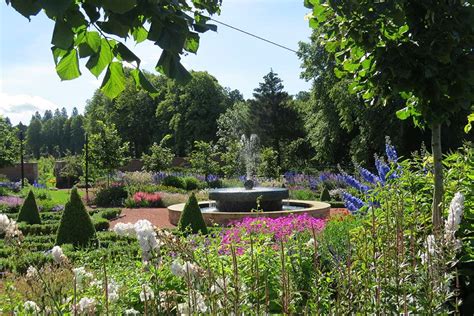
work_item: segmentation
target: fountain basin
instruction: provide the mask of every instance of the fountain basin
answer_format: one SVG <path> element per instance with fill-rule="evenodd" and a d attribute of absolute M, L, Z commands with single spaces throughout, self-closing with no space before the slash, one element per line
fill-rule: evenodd
<path fill-rule="evenodd" d="M 284 188 L 264 187 L 255 187 L 249 190 L 242 188 L 229 188 L 213 189 L 209 190 L 209 199 L 215 200 L 217 209 L 222 212 L 249 212 L 258 209 L 265 211 L 278 211 L 282 209 L 282 200 L 289 197 L 288 189 Z M 256 203 L 258 199 L 260 203 Z"/>
<path fill-rule="evenodd" d="M 204 201 L 198 203 L 202 211 L 202 215 L 207 226 L 219 225 L 220 226 L 227 226 L 233 222 L 241 220 L 247 217 L 263 217 L 276 218 L 286 216 L 293 214 L 297 215 L 302 214 L 307 214 L 316 218 L 325 218 L 329 216 L 330 210 L 330 204 L 322 202 L 316 201 L 290 200 L 285 200 L 284 204 L 288 205 L 287 209 L 281 209 L 277 211 L 253 212 L 222 212 L 210 206 L 216 202 L 212 201 Z M 182 212 L 186 203 L 182 203 L 169 206 L 168 211 L 169 219 L 170 223 L 177 226 Z"/>

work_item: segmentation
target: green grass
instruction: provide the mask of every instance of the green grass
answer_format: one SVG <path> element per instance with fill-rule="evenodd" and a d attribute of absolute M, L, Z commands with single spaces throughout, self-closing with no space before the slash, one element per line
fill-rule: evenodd
<path fill-rule="evenodd" d="M 33 189 L 39 206 L 46 206 L 65 205 L 69 200 L 71 189 L 52 190 L 50 189 L 37 189 Z M 31 187 L 26 187 L 20 192 L 20 196 L 25 197 L 28 193 Z M 79 188 L 78 192 L 81 197 L 85 196 L 85 190 Z"/>

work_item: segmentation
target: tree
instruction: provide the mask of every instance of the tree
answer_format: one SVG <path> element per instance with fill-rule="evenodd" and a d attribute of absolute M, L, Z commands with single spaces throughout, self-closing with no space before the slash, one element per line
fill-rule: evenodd
<path fill-rule="evenodd" d="M 123 70 L 123 62 L 133 63 L 137 68 L 131 71 L 136 83 L 152 94 L 157 91 L 140 70 L 140 59 L 118 39 L 127 40 L 130 36 L 137 44 L 148 39 L 163 49 L 155 69 L 168 76 L 181 81 L 189 81 L 191 76 L 180 62 L 180 55 L 187 53 L 196 53 L 199 46 L 200 33 L 218 29 L 215 25 L 206 23 L 209 19 L 205 14 L 211 15 L 220 12 L 221 0 L 188 0 L 176 1 L 172 0 L 152 1 L 133 0 L 113 1 L 100 0 L 96 1 L 51 1 L 5 0 L 16 10 L 28 19 L 43 10 L 49 18 L 55 22 L 51 43 L 56 70 L 61 80 L 70 80 L 80 77 L 79 58 L 88 58 L 86 66 L 93 75 L 97 77 L 107 68 L 100 90 L 110 98 L 115 98 L 125 89 L 125 76 Z"/>
<path fill-rule="evenodd" d="M 66 155 L 64 159 L 64 165 L 61 169 L 60 172 L 60 176 L 67 179 L 68 188 L 69 188 L 78 181 L 81 176 L 83 175 L 82 160 L 80 156 L 68 155 Z M 72 184 L 71 181 L 75 181 Z"/>
<path fill-rule="evenodd" d="M 402 96 L 406 101 L 396 115 L 403 120 L 411 116 L 417 124 L 431 126 L 432 138 L 431 144 L 434 163 L 434 176 L 435 182 L 433 195 L 432 218 L 434 229 L 438 230 L 442 224 L 441 211 L 443 192 L 443 179 L 441 141 L 441 126 L 448 121 L 453 114 L 470 107 L 474 98 L 474 60 L 472 56 L 472 44 L 474 36 L 474 7 L 471 2 L 459 1 L 411 0 L 372 1 L 368 0 L 348 3 L 332 0 L 325 2 L 308 0 L 304 3 L 314 11 L 309 25 L 322 28 L 326 48 L 334 57 L 338 66 L 334 71 L 337 76 L 349 75 L 355 79 L 350 87 L 351 91 L 357 93 L 372 104 L 383 104 L 395 96 Z"/>
<path fill-rule="evenodd" d="M 56 242 L 58 245 L 67 244 L 72 244 L 76 246 L 88 246 L 95 234 L 95 229 L 91 219 L 78 193 L 77 188 L 72 188 L 70 199 L 66 204 L 57 233 Z"/>
<path fill-rule="evenodd" d="M 18 159 L 18 140 L 12 127 L 7 121 L 7 120 L 0 115 L 0 168 L 10 165 L 14 164 Z"/>
<path fill-rule="evenodd" d="M 194 145 L 194 149 L 191 154 L 189 160 L 193 169 L 197 172 L 204 174 L 207 182 L 209 174 L 216 174 L 219 170 L 219 164 L 217 160 L 218 156 L 217 148 L 212 142 L 196 141 Z"/>
<path fill-rule="evenodd" d="M 41 220 L 39 212 L 33 191 L 31 190 L 30 190 L 19 212 L 18 217 L 18 222 L 25 222 L 32 225 L 33 224 L 41 224 Z"/>
<path fill-rule="evenodd" d="M 260 157 L 260 162 L 258 168 L 258 175 L 265 178 L 276 179 L 280 176 L 278 163 L 277 162 L 277 152 L 270 147 L 266 147 L 261 150 Z"/>
<path fill-rule="evenodd" d="M 197 200 L 194 193 L 192 193 L 184 207 L 178 224 L 178 230 L 184 233 L 189 231 L 193 234 L 201 233 L 203 234 L 207 234 L 207 227 L 203 218 L 202 213 Z"/>
<path fill-rule="evenodd" d="M 151 172 L 157 172 L 162 171 L 168 169 L 171 165 L 174 156 L 171 149 L 165 147 L 160 144 L 154 143 L 150 149 L 150 154 L 143 154 L 142 159 L 144 166 L 144 170 Z"/>
<path fill-rule="evenodd" d="M 240 101 L 235 103 L 219 116 L 217 120 L 217 136 L 219 137 L 218 141 L 219 145 L 226 147 L 230 144 L 240 140 L 241 136 L 250 134 L 251 131 L 252 121 L 250 114 L 250 108 L 247 102 Z"/>
<path fill-rule="evenodd" d="M 284 91 L 284 87 L 281 80 L 276 73 L 271 70 L 268 74 L 264 76 L 264 80 L 254 91 L 254 100 L 250 100 L 250 115 L 253 119 L 252 132 L 257 134 L 260 138 L 263 146 L 272 147 L 277 151 L 277 162 L 280 167 L 282 163 L 281 155 L 283 142 L 296 138 L 299 131 L 298 127 L 303 125 L 299 120 L 297 112 L 292 106 L 288 93 Z"/>
<path fill-rule="evenodd" d="M 98 130 L 89 136 L 89 152 L 91 165 L 101 171 L 106 171 L 108 182 L 109 183 L 112 172 L 124 164 L 128 147 L 128 143 L 123 143 L 116 129 L 114 124 L 108 125 L 101 121 L 96 122 Z"/>
<path fill-rule="evenodd" d="M 203 141 L 207 142 L 216 140 L 217 125 L 216 121 L 220 114 L 225 111 L 228 103 L 223 88 L 213 76 L 206 72 L 192 72 L 192 79 L 188 84 L 184 85 L 179 84 L 175 81 L 170 81 L 167 88 L 165 99 L 159 103 L 155 113 L 158 120 L 158 126 L 167 126 L 168 128 L 165 134 L 170 134 L 174 143 L 174 151 L 177 156 L 183 156 L 191 151 L 195 141 Z"/>

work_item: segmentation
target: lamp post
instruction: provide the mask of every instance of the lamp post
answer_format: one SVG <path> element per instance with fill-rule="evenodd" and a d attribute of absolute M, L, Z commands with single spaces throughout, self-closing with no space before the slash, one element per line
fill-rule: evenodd
<path fill-rule="evenodd" d="M 86 200 L 88 205 L 89 203 L 89 167 L 88 169 L 89 161 L 88 140 L 88 134 L 89 133 L 85 132 L 85 178 L 86 196 Z"/>
<path fill-rule="evenodd" d="M 19 135 L 20 145 L 20 153 L 21 171 L 21 187 L 24 188 L 24 147 L 23 143 L 24 139 L 23 131 L 20 131 Z"/>

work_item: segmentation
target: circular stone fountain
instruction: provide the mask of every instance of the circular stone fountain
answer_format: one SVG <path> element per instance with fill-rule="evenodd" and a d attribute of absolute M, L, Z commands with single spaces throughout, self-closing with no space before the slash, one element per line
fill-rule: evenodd
<path fill-rule="evenodd" d="M 229 225 L 231 222 L 241 220 L 246 217 L 266 217 L 275 218 L 285 216 L 292 214 L 305 214 L 318 218 L 325 218 L 329 215 L 330 209 L 330 204 L 322 202 L 312 201 L 290 200 L 284 200 L 289 197 L 288 189 L 282 188 L 255 187 L 250 189 L 242 188 L 234 188 L 214 189 L 209 191 L 209 198 L 214 201 L 199 202 L 199 204 L 204 220 L 209 227 L 215 224 L 223 226 Z M 177 225 L 185 205 L 185 203 L 179 204 L 168 206 L 169 217 L 170 224 Z"/>

